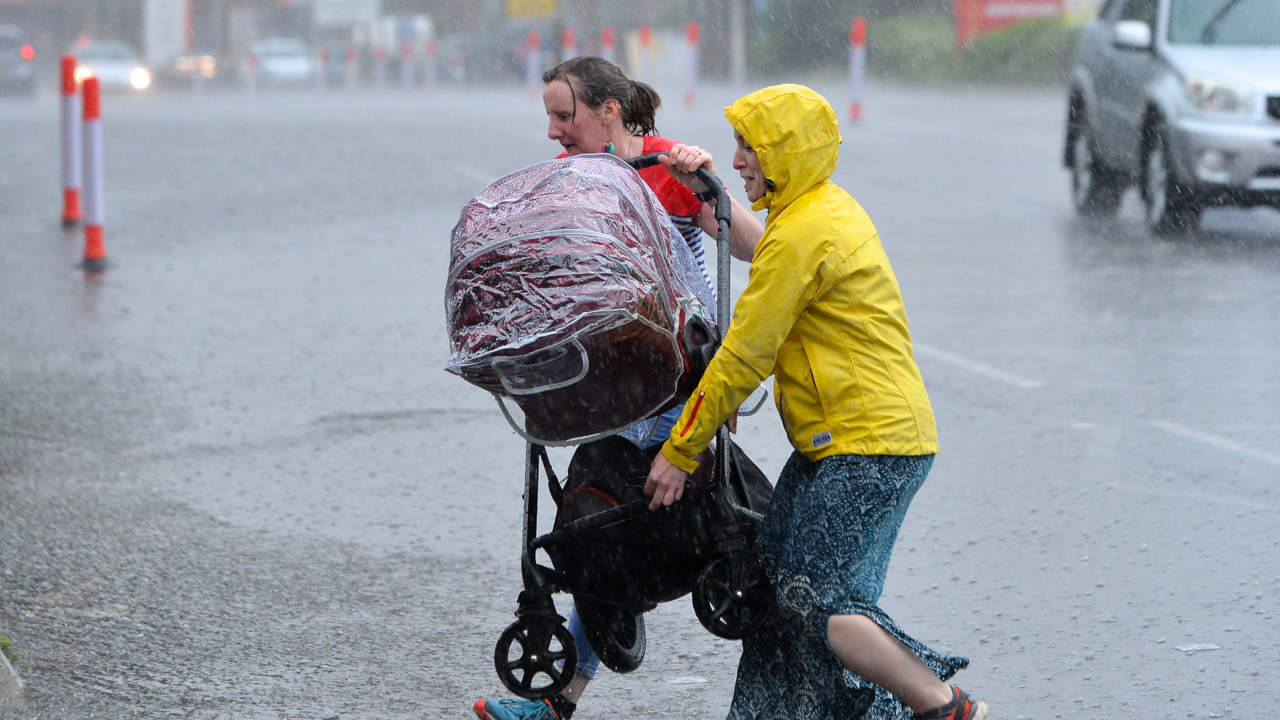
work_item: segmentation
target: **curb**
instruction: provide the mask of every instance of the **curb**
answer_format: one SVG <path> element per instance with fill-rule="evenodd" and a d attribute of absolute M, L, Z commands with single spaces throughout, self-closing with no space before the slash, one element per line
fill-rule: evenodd
<path fill-rule="evenodd" d="M 22 692 L 23 686 L 22 680 L 13 669 L 4 653 L 0 651 L 0 709 L 17 700 Z"/>

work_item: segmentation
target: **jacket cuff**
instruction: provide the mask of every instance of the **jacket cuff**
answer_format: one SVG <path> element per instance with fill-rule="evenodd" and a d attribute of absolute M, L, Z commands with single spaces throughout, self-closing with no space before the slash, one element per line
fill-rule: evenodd
<path fill-rule="evenodd" d="M 661 449 L 661 454 L 670 462 L 678 468 L 687 473 L 693 473 L 697 468 L 699 463 L 696 458 L 687 457 L 677 450 L 669 438 L 663 445 Z"/>

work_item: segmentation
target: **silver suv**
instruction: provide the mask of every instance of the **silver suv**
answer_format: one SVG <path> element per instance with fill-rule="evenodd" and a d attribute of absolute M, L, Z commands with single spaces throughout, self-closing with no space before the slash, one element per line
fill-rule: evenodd
<path fill-rule="evenodd" d="M 1070 81 L 1064 162 L 1071 172 L 1072 203 L 1079 214 L 1112 217 L 1128 184 L 1138 184 L 1149 230 L 1159 234 L 1195 228 L 1202 208 L 1211 205 L 1280 206 L 1280 0 L 1107 0 L 1082 37 Z"/>

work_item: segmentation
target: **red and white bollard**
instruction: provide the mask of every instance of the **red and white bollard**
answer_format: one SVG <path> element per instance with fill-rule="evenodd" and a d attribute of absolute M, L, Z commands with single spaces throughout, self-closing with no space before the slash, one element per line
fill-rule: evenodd
<path fill-rule="evenodd" d="M 250 52 L 246 55 L 245 62 L 245 72 L 244 77 L 245 89 L 250 93 L 256 93 L 257 89 L 258 71 L 258 59 L 256 53 Z"/>
<path fill-rule="evenodd" d="M 563 62 L 578 56 L 578 51 L 576 37 L 576 33 L 572 27 L 565 27 L 562 33 L 562 46 L 561 61 Z"/>
<path fill-rule="evenodd" d="M 63 55 L 61 59 L 61 79 L 62 95 L 61 114 L 63 202 L 62 223 L 64 227 L 72 227 L 81 223 L 80 191 L 81 179 L 80 109 L 75 75 L 76 59 L 71 55 Z"/>
<path fill-rule="evenodd" d="M 355 88 L 358 77 L 358 70 L 356 49 L 352 46 L 348 46 L 345 51 L 345 89 L 350 90 Z"/>
<path fill-rule="evenodd" d="M 616 51 L 615 47 L 616 39 L 615 32 L 611 26 L 605 25 L 602 30 L 600 42 L 601 44 L 600 56 L 604 59 L 612 63 L 616 63 Z"/>
<path fill-rule="evenodd" d="M 653 42 L 652 29 L 650 25 L 646 24 L 642 24 L 638 31 L 638 38 L 639 42 L 637 68 L 635 74 L 636 78 L 644 82 L 651 82 L 648 76 L 650 63 L 649 60 Z"/>
<path fill-rule="evenodd" d="M 376 44 L 373 50 L 373 82 L 375 89 L 381 90 L 385 87 L 386 77 L 386 48 L 381 44 Z"/>
<path fill-rule="evenodd" d="M 850 120 L 855 123 L 860 121 L 862 116 L 862 103 L 864 88 L 864 80 L 866 49 L 866 22 L 864 17 L 855 17 L 851 25 L 849 62 L 850 72 Z"/>
<path fill-rule="evenodd" d="M 413 44 L 406 40 L 401 45 L 400 83 L 402 88 L 407 89 L 411 88 L 413 84 L 414 74 L 414 51 Z"/>
<path fill-rule="evenodd" d="M 435 38 L 430 38 L 426 41 L 424 63 L 424 84 L 428 93 L 434 92 L 437 81 L 437 56 L 438 50 Z"/>
<path fill-rule="evenodd" d="M 96 272 L 105 269 L 107 260 L 103 236 L 105 209 L 103 193 L 103 170 L 102 137 L 100 119 L 100 90 L 98 77 L 89 77 L 83 81 L 83 147 L 85 218 L 85 242 L 84 255 L 80 267 L 87 271 Z"/>
<path fill-rule="evenodd" d="M 689 21 L 686 30 L 686 65 L 685 74 L 686 78 L 684 100 L 685 106 L 691 108 L 695 105 L 699 63 L 699 27 L 697 21 Z"/>
<path fill-rule="evenodd" d="M 317 54 L 317 66 L 315 78 L 315 86 L 318 91 L 322 91 L 326 88 L 327 82 L 327 72 L 329 60 L 329 53 L 327 47 L 321 47 Z"/>
<path fill-rule="evenodd" d="M 531 98 L 538 96 L 538 87 L 541 75 L 541 39 L 538 30 L 532 30 L 528 36 L 526 44 L 525 68 L 526 74 L 525 80 L 527 92 Z"/>

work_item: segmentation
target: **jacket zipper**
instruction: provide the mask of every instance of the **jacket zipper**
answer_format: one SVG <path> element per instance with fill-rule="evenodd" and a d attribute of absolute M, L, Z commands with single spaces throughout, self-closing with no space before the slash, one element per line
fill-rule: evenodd
<path fill-rule="evenodd" d="M 685 436 L 693 422 L 699 410 L 705 396 L 705 392 L 700 392 L 689 418 L 680 432 L 681 436 Z"/>

